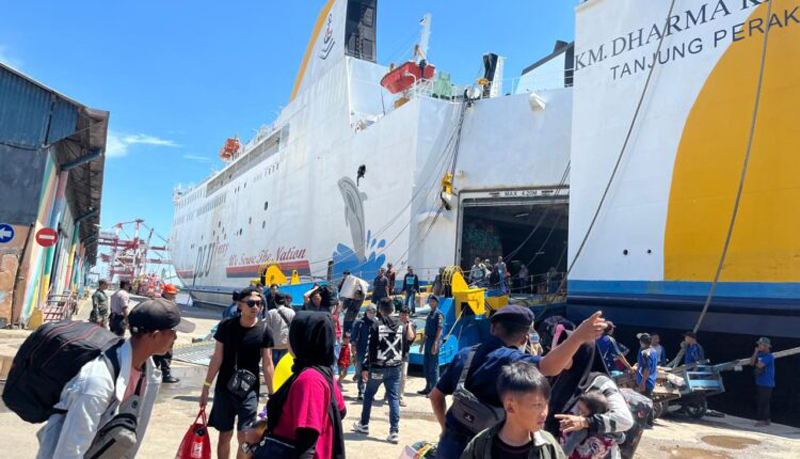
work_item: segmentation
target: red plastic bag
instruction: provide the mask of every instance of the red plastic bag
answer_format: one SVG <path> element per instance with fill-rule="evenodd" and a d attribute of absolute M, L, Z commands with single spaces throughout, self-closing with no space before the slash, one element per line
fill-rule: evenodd
<path fill-rule="evenodd" d="M 205 408 L 201 409 L 193 423 L 188 430 L 183 439 L 175 457 L 177 459 L 211 459 L 211 444 L 208 432 Z"/>

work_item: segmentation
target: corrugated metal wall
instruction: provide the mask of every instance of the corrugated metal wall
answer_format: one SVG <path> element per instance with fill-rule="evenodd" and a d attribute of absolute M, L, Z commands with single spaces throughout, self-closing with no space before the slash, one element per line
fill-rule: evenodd
<path fill-rule="evenodd" d="M 75 105 L 3 68 L 0 68 L 0 143 L 8 147 L 36 150 L 42 146 L 68 136 L 76 130 L 78 115 L 78 110 Z"/>

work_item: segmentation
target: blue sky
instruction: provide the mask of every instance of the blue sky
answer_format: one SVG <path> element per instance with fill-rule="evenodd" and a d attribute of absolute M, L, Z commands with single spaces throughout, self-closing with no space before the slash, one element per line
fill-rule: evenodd
<path fill-rule="evenodd" d="M 77 2 L 51 1 L 33 2 L 2 0 L 0 22 L 0 60 L 83 104 L 111 112 L 101 219 L 104 229 L 118 222 L 142 218 L 165 237 L 169 234 L 173 210 L 171 200 L 174 185 L 200 181 L 220 164 L 216 156 L 225 139 L 235 134 L 247 140 L 258 127 L 273 120 L 282 104 L 286 104 L 314 23 L 325 0 L 263 1 L 108 1 L 90 0 Z M 519 76 L 522 69 L 551 52 L 556 39 L 573 40 L 575 0 L 545 1 L 541 0 L 381 0 L 378 5 L 378 61 L 383 64 L 401 60 L 419 35 L 418 20 L 427 12 L 434 14 L 428 60 L 452 74 L 454 83 L 473 82 L 480 70 L 482 53 L 495 52 L 506 57 L 505 79 Z"/>

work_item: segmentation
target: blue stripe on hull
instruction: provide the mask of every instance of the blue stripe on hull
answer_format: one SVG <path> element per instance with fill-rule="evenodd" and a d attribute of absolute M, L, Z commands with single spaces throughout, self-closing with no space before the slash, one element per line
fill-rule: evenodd
<path fill-rule="evenodd" d="M 597 310 L 603 310 L 605 316 L 619 324 L 648 328 L 662 328 L 684 330 L 692 329 L 699 318 L 710 284 L 698 282 L 664 282 L 570 281 L 568 293 L 568 316 L 577 319 L 587 316 Z M 700 330 L 705 331 L 759 336 L 763 335 L 793 338 L 800 338 L 800 283 L 720 283 Z"/>
<path fill-rule="evenodd" d="M 706 296 L 711 286 L 711 282 L 663 281 L 604 281 L 570 280 L 568 284 L 569 294 L 594 293 L 598 292 L 643 295 L 667 295 Z M 715 295 L 721 297 L 733 297 L 759 299 L 793 299 L 800 302 L 800 283 L 737 282 L 719 282 L 716 288 Z"/>
<path fill-rule="evenodd" d="M 684 311 L 644 306 L 637 308 L 610 306 L 598 307 L 593 305 L 575 304 L 570 303 L 567 308 L 567 315 L 570 320 L 577 321 L 586 317 L 599 309 L 603 311 L 605 317 L 620 325 L 641 327 L 642 332 L 653 329 L 671 329 L 683 331 L 692 329 L 699 318 L 700 310 L 694 311 Z M 756 337 L 761 336 L 779 337 L 800 339 L 800 317 L 796 316 L 763 315 L 751 314 L 729 314 L 714 312 L 708 312 L 700 328 L 701 332 L 729 333 Z"/>

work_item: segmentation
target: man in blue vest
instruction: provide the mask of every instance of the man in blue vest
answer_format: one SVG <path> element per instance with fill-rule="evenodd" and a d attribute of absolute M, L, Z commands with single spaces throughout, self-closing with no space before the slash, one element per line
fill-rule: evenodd
<path fill-rule="evenodd" d="M 436 385 L 439 375 L 439 348 L 443 329 L 444 317 L 443 313 L 438 310 L 439 300 L 435 295 L 428 296 L 428 302 L 431 308 L 426 320 L 423 338 L 424 345 L 423 358 L 423 370 L 426 381 L 426 385 L 424 389 L 417 393 L 427 397 Z"/>

